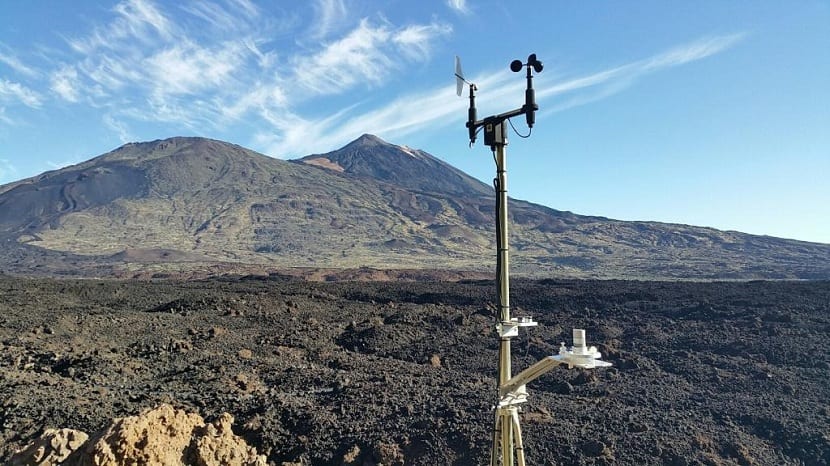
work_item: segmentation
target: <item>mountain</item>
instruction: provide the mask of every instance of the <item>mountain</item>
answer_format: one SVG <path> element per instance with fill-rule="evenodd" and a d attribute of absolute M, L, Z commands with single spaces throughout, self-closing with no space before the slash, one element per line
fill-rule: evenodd
<path fill-rule="evenodd" d="M 491 196 L 493 190 L 491 186 L 487 185 L 425 152 L 402 146 L 392 145 L 373 135 L 365 134 L 339 150 L 320 155 L 311 155 L 298 160 L 303 163 L 315 165 L 363 179 L 371 179 L 385 182 L 400 188 L 412 191 L 441 193 L 462 196 Z"/>
<path fill-rule="evenodd" d="M 177 138 L 126 145 L 83 163 L 0 187 L 0 269 L 13 273 L 62 273 L 123 276 L 201 270 L 273 271 L 292 267 L 493 270 L 494 254 L 493 189 L 426 152 L 392 144 L 366 134 L 339 150 L 291 161 L 273 159 L 236 145 L 203 138 Z M 615 278 L 830 278 L 830 246 L 682 225 L 647 222 L 626 222 L 578 215 L 518 200 L 510 200 L 512 271 L 534 275 Z"/>

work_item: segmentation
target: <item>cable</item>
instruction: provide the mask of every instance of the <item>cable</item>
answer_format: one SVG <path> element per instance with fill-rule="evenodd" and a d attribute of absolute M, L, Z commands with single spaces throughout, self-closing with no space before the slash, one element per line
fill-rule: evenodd
<path fill-rule="evenodd" d="M 523 135 L 518 132 L 513 124 L 511 119 L 508 118 L 507 120 L 509 123 L 515 134 L 521 138 L 529 138 L 532 132 L 532 126 L 528 131 L 527 135 Z"/>
<path fill-rule="evenodd" d="M 483 127 L 479 126 L 476 130 L 474 134 L 476 137 L 476 139 L 478 135 L 481 131 Z M 471 140 L 469 143 L 469 147 L 471 147 L 472 148 L 474 144 L 474 140 Z"/>
<path fill-rule="evenodd" d="M 500 204 L 498 201 L 498 194 L 500 186 L 498 177 L 493 179 L 493 185 L 496 193 L 495 212 L 495 222 L 496 244 L 497 253 L 496 258 L 496 279 L 495 277 L 497 306 L 496 319 L 498 323 L 501 319 L 501 305 L 502 301 L 501 290 L 501 267 L 503 266 L 501 262 L 501 236 L 500 219 L 501 213 Z M 497 369 L 496 380 L 501 381 L 501 364 L 497 364 Z M 496 153 L 493 151 L 494 162 L 496 159 Z M 501 347 L 501 342 L 499 344 Z"/>

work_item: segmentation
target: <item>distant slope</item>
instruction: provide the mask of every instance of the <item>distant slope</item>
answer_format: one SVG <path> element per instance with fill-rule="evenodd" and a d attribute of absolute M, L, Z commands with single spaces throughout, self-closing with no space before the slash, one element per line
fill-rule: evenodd
<path fill-rule="evenodd" d="M 493 189 L 426 152 L 389 144 L 372 135 L 365 135 L 339 150 L 291 161 L 273 159 L 235 145 L 203 138 L 178 138 L 127 145 L 83 163 L 0 187 L 0 268 L 16 273 L 128 274 L 148 270 L 160 273 L 228 264 L 265 269 L 292 267 L 376 268 L 427 268 L 492 270 L 494 253 Z M 626 278 L 830 278 L 830 246 L 697 227 L 649 222 L 626 222 L 573 214 L 513 199 L 510 206 L 512 269 L 521 273 L 577 277 Z"/>

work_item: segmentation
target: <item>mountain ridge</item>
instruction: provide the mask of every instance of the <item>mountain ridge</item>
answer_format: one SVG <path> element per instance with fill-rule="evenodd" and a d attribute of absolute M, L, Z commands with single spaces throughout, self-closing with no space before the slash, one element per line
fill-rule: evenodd
<path fill-rule="evenodd" d="M 492 270 L 494 251 L 493 189 L 426 152 L 385 142 L 376 136 L 364 135 L 339 150 L 288 161 L 271 158 L 234 144 L 203 138 L 176 138 L 128 144 L 84 162 L 0 187 L 0 240 L 6 245 L 0 255 L 2 269 L 24 274 L 39 270 L 66 273 L 111 270 L 120 275 L 150 269 L 161 271 L 224 264 L 269 270 L 291 267 Z M 614 278 L 830 278 L 830 245 L 781 239 L 679 224 L 622 221 L 580 215 L 511 198 L 510 208 L 512 268 L 518 273 L 551 276 Z"/>

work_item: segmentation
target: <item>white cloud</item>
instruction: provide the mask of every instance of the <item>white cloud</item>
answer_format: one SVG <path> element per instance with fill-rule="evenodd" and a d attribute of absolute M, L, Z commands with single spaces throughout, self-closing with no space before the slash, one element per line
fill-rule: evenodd
<path fill-rule="evenodd" d="M 469 12 L 466 2 L 466 0 L 447 0 L 447 5 L 452 9 L 458 12 L 465 14 Z"/>
<path fill-rule="evenodd" d="M 702 59 L 721 52 L 733 46 L 745 37 L 745 33 L 737 33 L 729 35 L 704 38 L 688 44 L 675 48 L 644 61 L 638 64 L 645 70 L 654 70 L 672 66 L 675 66 Z"/>
<path fill-rule="evenodd" d="M 118 120 L 110 114 L 105 114 L 103 117 L 103 121 L 106 126 L 118 134 L 119 139 L 122 143 L 126 143 L 132 141 L 133 139 L 130 134 L 129 130 L 127 126 L 124 122 Z"/>
<path fill-rule="evenodd" d="M 303 155 L 333 150 L 368 131 L 389 139 L 455 120 L 465 121 L 467 100 L 457 98 L 453 84 L 403 96 L 381 107 L 360 113 L 355 111 L 355 107 L 318 121 L 304 119 L 298 116 L 272 122 L 281 137 L 264 133 L 258 134 L 254 141 L 267 153 L 281 157 Z M 589 90 L 587 94 L 577 94 L 546 109 L 543 113 L 555 112 L 596 101 L 619 92 L 634 83 L 641 76 L 669 67 L 678 66 L 713 55 L 735 44 L 743 35 L 738 34 L 700 40 L 645 59 L 584 76 L 557 82 L 551 73 L 536 75 L 536 96 L 539 103 L 554 96 Z M 470 78 L 479 87 L 479 102 L 479 118 L 520 107 L 523 102 L 525 81 L 502 69 Z"/>
<path fill-rule="evenodd" d="M 50 75 L 52 91 L 69 102 L 86 98 L 105 112 L 104 123 L 124 140 L 129 139 L 128 121 L 164 122 L 189 128 L 198 133 L 238 123 L 255 128 L 254 144 L 279 157 L 331 150 L 369 130 L 390 139 L 450 120 L 464 121 L 467 100 L 456 98 L 451 85 L 415 92 L 373 109 L 368 102 L 354 104 L 319 119 L 298 109 L 315 98 L 340 94 L 359 88 L 379 88 L 409 64 L 429 61 L 438 41 L 452 34 L 452 25 L 438 21 L 397 26 L 381 16 L 378 22 L 365 17 L 350 29 L 345 29 L 350 16 L 344 0 L 318 0 L 314 3 L 316 27 L 311 32 L 324 42 L 310 45 L 300 38 L 300 51 L 278 55 L 273 33 L 276 27 L 284 36 L 290 23 L 295 34 L 301 27 L 290 13 L 274 27 L 274 17 L 263 14 L 248 0 L 187 0 L 175 21 L 150 0 L 124 0 L 116 6 L 110 22 L 94 28 L 87 36 L 67 41 L 78 56 L 76 61 L 62 66 Z M 537 99 L 541 102 L 557 95 L 567 95 L 542 109 L 546 112 L 558 111 L 604 98 L 631 85 L 643 75 L 704 58 L 730 48 L 743 37 L 742 33 L 705 38 L 641 60 L 564 81 L 549 71 L 537 77 Z M 489 115 L 521 106 L 525 81 L 501 69 L 473 78 L 480 90 L 479 115 Z M 0 80 L 0 97 L 39 106 L 41 96 L 15 83 Z M 469 12 L 467 1 L 447 1 L 456 12 Z"/>
<path fill-rule="evenodd" d="M 276 86 L 257 83 L 250 91 L 227 103 L 217 103 L 217 106 L 221 108 L 222 114 L 225 118 L 236 120 L 253 110 L 266 115 L 274 109 L 283 109 L 287 107 L 287 98 L 282 89 Z"/>
<path fill-rule="evenodd" d="M 619 92 L 633 84 L 642 75 L 659 71 L 663 69 L 682 65 L 705 58 L 723 51 L 734 45 L 743 38 L 745 34 L 734 34 L 730 35 L 705 38 L 677 47 L 651 57 L 621 66 L 582 77 L 554 84 L 537 91 L 537 98 L 543 98 L 591 87 L 602 86 L 600 90 L 591 97 L 581 96 L 570 104 L 558 107 L 559 111 L 598 100 Z"/>
<path fill-rule="evenodd" d="M 431 45 L 431 40 L 436 37 L 448 35 L 452 33 L 452 28 L 449 24 L 436 23 L 432 23 L 427 25 L 417 25 L 409 26 L 397 32 L 392 39 L 402 53 L 412 60 L 421 61 L 425 61 L 430 57 Z"/>
<path fill-rule="evenodd" d="M 269 70 L 276 64 L 277 56 L 276 52 L 273 51 L 263 52 L 257 42 L 257 41 L 251 38 L 243 38 L 242 42 L 247 49 L 256 57 L 258 66 L 264 70 Z"/>
<path fill-rule="evenodd" d="M 242 11 L 248 16 L 252 18 L 256 17 L 260 15 L 260 11 L 258 7 L 253 3 L 249 0 L 228 0 L 231 5 L 231 9 L 238 11 Z"/>
<path fill-rule="evenodd" d="M 386 27 L 375 27 L 369 24 L 368 20 L 364 19 L 357 28 L 352 31 L 345 37 L 327 46 L 323 51 L 309 58 L 299 56 L 296 60 L 296 80 L 304 87 L 319 95 L 339 92 L 353 86 L 358 82 L 380 83 L 392 64 L 392 60 L 381 50 L 391 34 Z"/>
<path fill-rule="evenodd" d="M 123 23 L 117 23 L 119 27 L 125 28 L 135 37 L 141 38 L 147 31 L 148 26 L 154 30 L 165 39 L 171 36 L 173 28 L 172 24 L 150 1 L 144 0 L 127 0 L 117 5 L 114 10 L 121 15 L 124 21 Z"/>
<path fill-rule="evenodd" d="M 326 37 L 334 30 L 341 28 L 348 18 L 346 6 L 343 0 L 316 0 L 313 6 L 316 13 L 312 30 L 311 36 L 316 39 L 321 39 Z"/>
<path fill-rule="evenodd" d="M 249 31 L 255 25 L 260 13 L 257 6 L 246 0 L 226 0 L 224 5 L 205 0 L 195 0 L 181 7 L 185 12 L 209 25 L 216 31 L 223 34 L 231 35 L 241 31 Z"/>
<path fill-rule="evenodd" d="M 334 144 L 339 144 L 348 140 L 349 134 L 339 130 L 336 134 L 331 133 L 338 123 L 342 123 L 350 113 L 354 106 L 350 106 L 324 118 L 313 120 L 306 119 L 289 111 L 272 112 L 267 110 L 260 114 L 274 129 L 270 131 L 261 131 L 255 134 L 254 143 L 257 147 L 261 147 L 269 155 L 283 158 L 295 156 L 307 155 L 312 152 L 330 150 Z"/>
<path fill-rule="evenodd" d="M 269 43 L 268 32 L 274 23 L 258 17 L 259 9 L 247 0 L 226 0 L 222 3 L 201 0 L 191 1 L 180 8 L 187 14 L 175 22 L 148 0 L 129 0 L 116 5 L 111 21 L 96 27 L 86 36 L 66 41 L 79 56 L 77 61 L 54 72 L 52 78 L 52 90 L 65 99 L 73 101 L 86 96 L 92 106 L 109 109 L 112 115 L 142 120 L 178 123 L 190 128 L 207 124 L 218 125 L 223 117 L 234 119 L 249 109 L 258 107 L 256 99 L 262 99 L 263 104 L 282 100 L 279 87 L 266 81 L 275 80 L 276 52 L 261 49 L 262 44 Z"/>
<path fill-rule="evenodd" d="M 42 103 L 41 95 L 35 91 L 24 86 L 19 83 L 9 81 L 3 78 L 0 78 L 0 101 L 20 102 L 27 106 L 34 108 L 39 108 Z"/>
<path fill-rule="evenodd" d="M 119 15 L 111 22 L 104 26 L 96 27 L 88 37 L 68 40 L 69 45 L 77 52 L 87 55 L 92 54 L 100 49 L 116 50 L 127 44 L 135 46 L 137 42 L 147 45 L 155 43 L 160 40 L 168 40 L 175 35 L 175 26 L 149 0 L 126 0 L 116 5 L 113 10 Z"/>
<path fill-rule="evenodd" d="M 452 33 L 452 26 L 438 21 L 397 27 L 382 17 L 377 23 L 365 18 L 350 30 L 323 43 L 300 45 L 300 50 L 284 57 L 278 54 L 274 37 L 298 31 L 297 14 L 289 12 L 285 15 L 262 14 L 250 0 L 190 0 L 177 7 L 181 10 L 175 18 L 161 7 L 171 5 L 148 0 L 124 0 L 115 7 L 109 21 L 92 28 L 87 35 L 66 40 L 76 57 L 53 70 L 49 76 L 51 92 L 69 102 L 84 101 L 122 122 L 133 120 L 177 124 L 197 132 L 224 127 L 229 123 L 256 126 L 279 120 L 287 126 L 297 107 L 310 99 L 343 93 L 359 86 L 381 87 L 388 77 L 410 63 L 428 61 L 437 40 Z M 322 0 L 314 4 L 319 33 L 328 37 L 343 29 L 349 15 L 344 0 Z"/>
<path fill-rule="evenodd" d="M 90 56 L 79 63 L 78 68 L 83 74 L 103 91 L 104 95 L 109 96 L 108 92 L 116 91 L 132 85 L 139 84 L 145 80 L 146 72 L 141 65 L 144 59 L 130 50 L 123 50 L 121 54 L 110 55 L 104 54 Z"/>
<path fill-rule="evenodd" d="M 144 60 L 145 66 L 146 79 L 152 90 L 153 95 L 162 96 L 168 94 L 192 94 L 209 89 L 213 90 L 217 87 L 228 83 L 230 76 L 245 60 L 245 55 L 250 52 L 240 43 L 229 42 L 220 45 L 214 49 L 205 48 L 190 42 L 186 42 L 166 49 Z"/>
<path fill-rule="evenodd" d="M 77 71 L 74 66 L 65 65 L 51 75 L 51 84 L 50 89 L 64 99 L 70 102 L 77 102 L 79 99 L 79 93 L 78 89 L 80 85 Z"/>
<path fill-rule="evenodd" d="M 431 41 L 450 32 L 452 28 L 437 23 L 425 26 L 410 26 L 396 31 L 385 25 L 374 26 L 365 17 L 357 27 L 341 39 L 329 44 L 321 51 L 310 58 L 304 57 L 295 59 L 294 80 L 307 90 L 317 95 L 335 94 L 351 88 L 359 83 L 380 84 L 392 70 L 399 66 L 398 56 L 402 53 L 411 60 L 427 60 L 432 45 Z M 421 41 L 417 46 L 413 43 L 416 39 Z"/>
<path fill-rule="evenodd" d="M 0 63 L 3 63 L 15 71 L 28 77 L 34 77 L 38 76 L 38 72 L 25 64 L 12 54 L 8 54 L 0 52 Z M 1 44 L 0 43 L 0 48 L 5 49 L 9 49 Z"/>
<path fill-rule="evenodd" d="M 192 15 L 203 20 L 208 23 L 213 27 L 220 30 L 230 30 L 236 28 L 239 22 L 238 16 L 230 13 L 223 7 L 215 3 L 204 1 L 196 1 L 183 6 L 182 9 Z"/>

